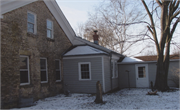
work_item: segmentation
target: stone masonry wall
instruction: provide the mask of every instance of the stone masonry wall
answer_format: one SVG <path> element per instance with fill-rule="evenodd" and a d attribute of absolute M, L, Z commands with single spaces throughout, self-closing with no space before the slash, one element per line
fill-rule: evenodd
<path fill-rule="evenodd" d="M 37 1 L 7 13 L 3 15 L 3 17 L 1 20 L 1 104 L 2 108 L 7 108 L 18 107 L 18 103 L 21 98 L 32 98 L 35 100 L 33 101 L 43 98 L 55 95 L 62 91 L 62 82 L 56 82 L 55 65 L 55 59 L 59 59 L 62 61 L 61 55 L 65 51 L 72 45 L 67 37 L 47 7 L 43 1 Z M 20 55 L 24 55 L 29 56 L 30 83 L 29 85 L 20 86 L 20 73 L 19 71 Z M 37 34 L 27 33 L 27 11 L 30 11 L 36 14 L 37 20 Z M 40 74 L 40 60 L 41 56 L 47 58 L 48 72 L 48 83 L 41 83 Z M 46 19 L 53 21 L 54 35 L 54 39 L 48 39 L 46 33 Z M 61 68 L 62 71 L 62 65 Z M 63 73 L 63 71 L 60 72 Z M 62 73 L 61 76 L 62 79 Z"/>

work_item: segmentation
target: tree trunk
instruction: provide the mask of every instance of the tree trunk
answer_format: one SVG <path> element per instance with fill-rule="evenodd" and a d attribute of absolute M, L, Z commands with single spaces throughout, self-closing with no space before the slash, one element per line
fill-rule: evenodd
<path fill-rule="evenodd" d="M 157 69 L 156 73 L 157 73 L 156 75 L 155 88 L 161 91 L 165 91 L 169 89 L 167 82 L 168 80 L 169 62 L 169 56 L 170 46 L 170 42 L 166 43 L 166 51 L 164 56 L 161 52 L 161 55 L 158 55 L 157 65 Z"/>
<path fill-rule="evenodd" d="M 146 10 L 151 22 L 151 26 L 147 26 L 154 39 L 157 51 L 157 68 L 156 73 L 155 88 L 161 91 L 165 91 L 168 89 L 169 89 L 167 82 L 168 80 L 169 62 L 170 44 L 173 34 L 179 22 L 180 18 L 179 19 L 180 11 L 178 8 L 180 3 L 180 1 L 178 0 L 172 0 L 174 1 L 166 0 L 156 0 L 156 1 L 161 9 L 161 17 L 160 21 L 161 27 L 161 33 L 160 42 L 158 41 L 156 31 L 156 26 L 154 22 L 153 16 L 153 12 L 150 12 L 149 9 L 144 0 L 141 0 Z M 172 19 L 176 19 L 175 23 L 171 22 L 174 20 Z M 164 51 L 165 49 L 165 53 Z M 154 7 L 154 4 L 153 5 Z"/>
<path fill-rule="evenodd" d="M 99 81 L 97 81 L 96 86 L 96 98 L 94 102 L 98 104 L 99 103 L 103 103 L 102 96 L 102 89 L 101 85 Z"/>

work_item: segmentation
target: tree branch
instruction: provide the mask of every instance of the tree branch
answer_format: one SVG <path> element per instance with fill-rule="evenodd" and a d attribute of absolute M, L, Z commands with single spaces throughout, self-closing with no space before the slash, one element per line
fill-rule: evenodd
<path fill-rule="evenodd" d="M 150 31 L 152 35 L 154 34 L 150 27 L 148 25 L 147 27 L 149 31 Z"/>
<path fill-rule="evenodd" d="M 122 24 L 117 24 L 117 25 L 132 25 L 133 24 L 145 23 L 145 24 L 148 24 L 150 26 L 151 26 L 148 22 L 145 21 L 133 22 L 133 23 L 122 23 Z M 116 24 L 116 23 L 115 23 Z"/>
<path fill-rule="evenodd" d="M 176 16 L 180 14 L 180 10 L 176 12 L 170 19 L 172 22 L 172 19 L 176 17 Z"/>
<path fill-rule="evenodd" d="M 156 32 L 154 22 L 151 14 L 145 2 L 143 1 L 145 0 L 141 0 L 149 16 L 151 23 L 151 25 L 153 30 L 153 34 L 152 35 L 155 41 L 156 45 L 157 51 L 160 51 L 159 46 L 159 45 Z M 158 1 L 159 1 L 160 0 L 158 0 Z"/>
<path fill-rule="evenodd" d="M 180 16 L 176 21 L 171 30 L 170 35 L 172 37 L 175 30 L 177 26 L 180 21 Z"/>
<path fill-rule="evenodd" d="M 155 1 L 159 4 L 160 8 L 162 5 L 162 3 L 158 0 Z"/>

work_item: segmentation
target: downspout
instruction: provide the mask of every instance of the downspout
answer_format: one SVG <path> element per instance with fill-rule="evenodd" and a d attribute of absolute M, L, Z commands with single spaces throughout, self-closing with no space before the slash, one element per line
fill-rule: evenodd
<path fill-rule="evenodd" d="M 112 68 L 111 64 L 112 56 L 112 52 L 110 52 L 110 77 L 111 87 L 111 91 L 112 89 Z"/>

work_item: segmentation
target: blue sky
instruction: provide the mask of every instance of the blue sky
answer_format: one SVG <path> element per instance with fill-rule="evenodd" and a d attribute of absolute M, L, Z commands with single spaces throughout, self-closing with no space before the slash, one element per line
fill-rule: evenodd
<path fill-rule="evenodd" d="M 77 29 L 77 24 L 80 23 L 85 23 L 83 22 L 87 21 L 88 17 L 88 12 L 90 12 L 94 11 L 94 7 L 98 5 L 99 3 L 103 1 L 104 0 L 56 0 L 62 11 L 69 22 L 74 30 L 75 30 L 76 27 Z"/>

